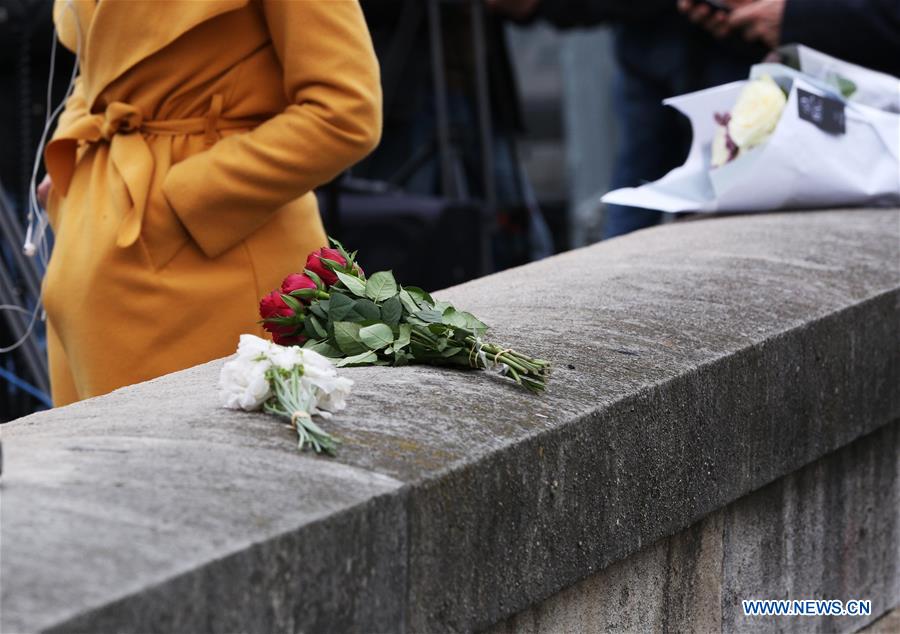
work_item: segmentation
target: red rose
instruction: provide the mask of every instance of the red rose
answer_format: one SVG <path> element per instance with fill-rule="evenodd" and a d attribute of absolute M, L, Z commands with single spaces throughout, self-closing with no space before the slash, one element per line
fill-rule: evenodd
<path fill-rule="evenodd" d="M 260 300 L 259 310 L 262 318 L 265 319 L 276 317 L 294 317 L 294 312 L 284 301 L 279 291 L 274 290 Z"/>
<path fill-rule="evenodd" d="M 316 289 L 317 287 L 314 281 L 305 275 L 301 274 L 289 274 L 283 281 L 281 287 L 281 293 L 288 294 L 296 290 L 305 289 Z"/>
<path fill-rule="evenodd" d="M 274 333 L 272 335 L 274 343 L 284 346 L 292 346 L 296 345 L 301 346 L 309 339 L 303 335 L 284 336 Z"/>
<path fill-rule="evenodd" d="M 295 316 L 294 311 L 284 302 L 280 292 L 276 290 L 261 299 L 259 307 L 260 316 L 265 319 L 278 317 L 287 318 Z M 306 337 L 297 333 L 299 326 L 278 324 L 270 322 L 263 322 L 263 328 L 272 334 L 274 343 L 281 345 L 299 345 L 306 341 Z"/>
<path fill-rule="evenodd" d="M 327 259 L 336 262 L 342 266 L 346 266 L 347 262 L 338 250 L 330 248 L 322 248 L 308 255 L 306 263 L 306 268 L 320 277 L 327 286 L 333 286 L 338 280 L 337 275 L 322 262 L 322 259 Z"/>

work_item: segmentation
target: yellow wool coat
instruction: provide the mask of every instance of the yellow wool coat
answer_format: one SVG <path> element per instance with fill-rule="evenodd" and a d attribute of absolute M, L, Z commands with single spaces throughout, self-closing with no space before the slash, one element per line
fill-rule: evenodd
<path fill-rule="evenodd" d="M 242 332 L 263 334 L 257 322 L 257 301 L 289 272 L 302 270 L 307 253 L 326 243 L 312 190 L 364 156 L 378 143 L 381 127 L 380 72 L 357 0 L 57 0 L 54 15 L 61 42 L 81 55 L 79 79 L 44 156 L 53 183 L 48 209 L 56 240 L 44 285 L 53 399 L 58 406 L 232 353 Z"/>

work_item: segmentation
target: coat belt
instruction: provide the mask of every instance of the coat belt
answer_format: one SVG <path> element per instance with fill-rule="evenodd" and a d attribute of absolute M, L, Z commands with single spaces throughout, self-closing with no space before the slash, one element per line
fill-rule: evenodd
<path fill-rule="evenodd" d="M 131 205 L 124 213 L 117 232 L 117 246 L 124 248 L 133 245 L 139 237 L 149 196 L 149 190 L 154 168 L 154 158 L 144 135 L 183 135 L 204 134 L 207 145 L 215 144 L 221 130 L 250 129 L 261 123 L 259 119 L 221 119 L 222 95 L 213 95 L 209 113 L 204 117 L 164 120 L 145 120 L 138 107 L 122 102 L 111 102 L 103 113 L 85 115 L 75 120 L 63 130 L 59 130 L 49 147 L 46 158 L 48 170 L 55 185 L 64 196 L 67 192 L 76 161 L 75 153 L 78 143 L 108 143 L 110 160 L 121 178 L 129 194 Z M 54 146 L 61 147 L 64 151 L 56 151 Z"/>

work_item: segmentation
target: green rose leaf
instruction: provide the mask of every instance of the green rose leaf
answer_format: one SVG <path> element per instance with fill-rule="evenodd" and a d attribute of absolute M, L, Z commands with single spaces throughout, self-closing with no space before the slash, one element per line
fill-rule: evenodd
<path fill-rule="evenodd" d="M 857 85 L 853 81 L 841 76 L 837 76 L 835 79 L 838 87 L 843 97 L 849 99 L 857 90 Z"/>
<path fill-rule="evenodd" d="M 419 311 L 420 307 L 408 292 L 405 289 L 400 291 L 398 296 L 405 311 L 409 314 L 413 314 Z"/>
<path fill-rule="evenodd" d="M 366 283 L 354 276 L 338 271 L 335 272 L 341 282 L 345 285 L 350 292 L 359 297 L 366 297 Z"/>
<path fill-rule="evenodd" d="M 328 321 L 328 316 L 327 311 L 329 310 L 330 304 L 329 300 L 320 301 L 314 302 L 310 305 L 309 310 L 312 314 L 324 321 Z"/>
<path fill-rule="evenodd" d="M 397 350 L 394 354 L 394 365 L 398 367 L 408 365 L 413 356 L 407 352 L 403 352 L 402 350 Z"/>
<path fill-rule="evenodd" d="M 414 316 L 423 321 L 427 323 L 441 323 L 443 316 L 442 312 L 432 309 L 425 309 L 417 312 Z"/>
<path fill-rule="evenodd" d="M 391 272 L 387 271 L 375 272 L 365 283 L 365 295 L 374 301 L 378 302 L 386 300 L 398 294 L 398 288 L 396 282 Z"/>
<path fill-rule="evenodd" d="M 304 269 L 304 274 L 312 280 L 316 285 L 318 290 L 325 290 L 326 286 L 319 276 L 314 272 L 308 269 Z"/>
<path fill-rule="evenodd" d="M 461 312 L 458 314 L 462 315 L 466 322 L 466 326 L 464 326 L 480 335 L 485 333 L 488 329 L 488 326 L 470 313 L 466 312 Z"/>
<path fill-rule="evenodd" d="M 304 311 L 302 304 L 296 299 L 290 295 L 286 294 L 281 294 L 281 297 L 287 306 L 289 306 L 295 313 L 302 314 Z"/>
<path fill-rule="evenodd" d="M 339 262 L 335 260 L 323 257 L 320 257 L 319 260 L 324 266 L 329 269 L 336 272 L 344 268 L 344 266 Z"/>
<path fill-rule="evenodd" d="M 282 326 L 296 326 L 302 323 L 302 321 L 297 320 L 296 315 L 292 317 L 272 317 L 261 320 L 265 323 L 271 323 L 276 324 Z"/>
<path fill-rule="evenodd" d="M 404 288 L 419 304 L 422 308 L 432 307 L 435 303 L 433 299 L 426 291 L 418 287 L 410 286 Z"/>
<path fill-rule="evenodd" d="M 416 326 L 420 326 L 425 327 L 429 324 L 422 320 L 417 317 L 411 315 L 404 318 L 404 322 Z"/>
<path fill-rule="evenodd" d="M 310 338 L 303 347 L 312 350 L 329 358 L 335 359 L 343 357 L 343 353 L 339 350 L 335 348 L 327 341 L 316 341 Z"/>
<path fill-rule="evenodd" d="M 334 323 L 334 335 L 335 341 L 339 349 L 346 355 L 357 355 L 367 351 L 369 349 L 362 342 L 360 335 L 360 325 L 352 322 L 341 321 Z"/>
<path fill-rule="evenodd" d="M 366 351 L 366 352 L 356 355 L 344 358 L 336 363 L 336 367 L 356 366 L 361 365 L 367 365 L 375 363 L 378 359 L 376 353 L 371 351 Z"/>
<path fill-rule="evenodd" d="M 345 247 L 337 240 L 333 238 L 329 238 L 332 244 L 338 251 L 348 264 L 355 260 L 355 252 L 353 256 L 348 253 Z"/>
<path fill-rule="evenodd" d="M 289 296 L 300 299 L 314 299 L 319 291 L 316 289 L 311 289 L 306 288 L 302 289 L 298 289 L 291 292 Z"/>
<path fill-rule="evenodd" d="M 447 307 L 442 314 L 442 323 L 451 326 L 458 328 L 467 328 L 468 324 L 466 318 L 452 307 Z"/>
<path fill-rule="evenodd" d="M 381 312 L 376 304 L 370 300 L 363 298 L 355 301 L 354 306 L 354 311 L 359 317 L 359 321 L 374 321 L 376 322 L 381 320 Z"/>
<path fill-rule="evenodd" d="M 329 301 L 328 313 L 331 320 L 335 322 L 344 321 L 353 310 L 355 305 L 355 301 L 349 297 L 340 293 L 333 292 Z"/>
<path fill-rule="evenodd" d="M 306 337 L 314 339 L 319 339 L 318 335 L 309 318 L 303 323 L 303 333 Z"/>
<path fill-rule="evenodd" d="M 427 330 L 432 334 L 441 337 L 445 338 L 449 338 L 453 332 L 452 327 L 441 323 L 431 323 L 427 325 Z"/>
<path fill-rule="evenodd" d="M 398 351 L 409 345 L 411 336 L 412 327 L 408 324 L 400 324 L 398 328 L 399 333 L 393 345 L 394 350 Z"/>
<path fill-rule="evenodd" d="M 385 301 L 381 308 L 381 320 L 391 326 L 394 327 L 398 325 L 403 311 L 403 307 L 400 298 L 396 295 Z"/>
<path fill-rule="evenodd" d="M 319 320 L 314 316 L 309 316 L 307 323 L 311 325 L 314 333 L 314 336 L 319 339 L 326 339 L 328 335 L 325 329 L 321 324 Z"/>
<path fill-rule="evenodd" d="M 361 328 L 358 333 L 359 337 L 363 344 L 371 350 L 379 350 L 393 343 L 394 339 L 392 331 L 388 325 L 381 323 L 377 323 L 372 325 Z"/>
<path fill-rule="evenodd" d="M 393 365 L 398 367 L 408 365 L 409 361 L 413 358 L 412 355 L 402 351 L 395 351 L 394 360 Z"/>

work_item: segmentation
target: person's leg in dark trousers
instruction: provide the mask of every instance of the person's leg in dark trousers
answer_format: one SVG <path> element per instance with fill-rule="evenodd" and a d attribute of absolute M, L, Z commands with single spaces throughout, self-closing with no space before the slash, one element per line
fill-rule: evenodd
<path fill-rule="evenodd" d="M 649 175 L 658 171 L 659 158 L 666 135 L 665 125 L 668 120 L 658 99 L 654 87 L 641 77 L 634 76 L 621 66 L 617 71 L 613 87 L 614 109 L 618 126 L 620 145 L 617 155 L 611 183 L 612 189 L 637 186 L 652 179 Z M 608 205 L 605 210 L 602 237 L 606 239 L 658 224 L 663 216 L 659 211 L 617 205 Z"/>
<path fill-rule="evenodd" d="M 686 69 L 687 61 L 686 43 L 681 27 L 672 19 L 662 19 L 648 24 L 624 25 L 615 30 L 615 44 L 618 66 L 613 85 L 614 109 L 620 144 L 611 180 L 612 189 L 638 186 L 660 178 L 685 160 L 690 142 L 689 123 L 673 109 L 662 104 L 663 99 L 675 95 Z M 657 211 L 609 204 L 605 211 L 602 237 L 606 239 L 658 224 L 662 221 L 663 214 Z"/>
<path fill-rule="evenodd" d="M 616 116 L 619 123 L 620 147 L 611 181 L 612 188 L 634 187 L 659 179 L 682 162 L 686 157 L 685 123 L 675 110 L 662 104 L 663 99 L 672 95 L 666 93 L 666 87 L 649 80 L 646 76 L 634 74 L 626 68 L 620 67 L 614 85 L 614 99 Z M 605 210 L 603 238 L 607 239 L 658 224 L 662 221 L 663 213 L 658 211 L 610 204 Z"/>

